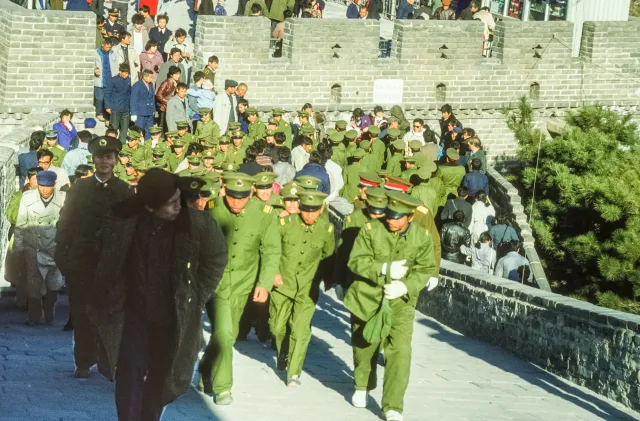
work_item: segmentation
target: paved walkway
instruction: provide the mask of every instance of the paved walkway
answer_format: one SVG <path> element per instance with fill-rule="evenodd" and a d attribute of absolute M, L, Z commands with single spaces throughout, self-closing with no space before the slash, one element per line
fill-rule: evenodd
<path fill-rule="evenodd" d="M 463 336 L 418 313 L 415 323 L 411 380 L 405 402 L 407 420 L 543 420 L 547 421 L 596 420 L 625 420 L 640 419 L 638 415 L 572 384 L 568 384 L 496 348 Z M 352 389 L 352 362 L 348 331 L 348 316 L 344 308 L 329 295 L 323 295 L 313 321 L 313 336 L 302 379 L 302 388 L 290 389 L 285 386 L 283 377 L 274 371 L 275 355 L 269 346 L 259 344 L 252 334 L 248 342 L 237 344 L 234 359 L 235 386 L 234 391 L 235 403 L 229 407 L 216 407 L 209 397 L 192 390 L 167 409 L 163 421 L 191 421 L 210 420 L 233 421 L 327 421 L 374 421 L 380 419 L 381 388 L 372 393 L 375 400 L 368 409 L 355 409 L 348 402 Z M 0 421 L 73 421 L 77 420 L 114 421 L 113 386 L 96 373 L 88 380 L 76 380 L 71 377 L 73 365 L 70 333 L 61 331 L 69 312 L 64 295 L 58 307 L 58 317 L 52 326 L 27 327 L 23 324 L 26 315 L 14 308 L 9 298 L 0 298 Z"/>

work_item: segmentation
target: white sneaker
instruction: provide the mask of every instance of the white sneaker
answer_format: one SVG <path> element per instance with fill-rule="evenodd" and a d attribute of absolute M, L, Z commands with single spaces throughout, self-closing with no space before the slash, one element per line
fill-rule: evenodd
<path fill-rule="evenodd" d="M 367 405 L 368 393 L 367 391 L 360 390 L 356 390 L 353 395 L 351 401 L 352 405 L 357 408 L 366 408 Z"/>
<path fill-rule="evenodd" d="M 385 417 L 386 421 L 403 421 L 403 416 L 402 414 L 398 412 L 393 410 L 388 410 L 390 411 L 385 412 Z"/>

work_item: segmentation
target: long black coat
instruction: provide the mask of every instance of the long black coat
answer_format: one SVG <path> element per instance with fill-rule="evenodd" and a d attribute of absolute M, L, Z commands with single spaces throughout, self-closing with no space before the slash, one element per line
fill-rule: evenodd
<path fill-rule="evenodd" d="M 173 290 L 176 326 L 173 341 L 176 345 L 173 354 L 173 362 L 165 386 L 162 399 L 163 404 L 168 404 L 185 392 L 190 384 L 196 359 L 202 343 L 201 310 L 220 280 L 227 262 L 227 250 L 224 236 L 217 224 L 208 213 L 184 207 L 176 221 L 173 251 L 168 258 L 173 260 L 171 279 Z M 127 260 L 139 217 L 123 218 L 116 214 L 104 224 L 101 236 L 101 252 L 97 268 L 93 293 L 87 310 L 96 327 L 100 344 L 99 371 L 110 380 L 114 380 L 125 317 L 125 304 L 134 281 L 134 274 L 127 272 Z"/>

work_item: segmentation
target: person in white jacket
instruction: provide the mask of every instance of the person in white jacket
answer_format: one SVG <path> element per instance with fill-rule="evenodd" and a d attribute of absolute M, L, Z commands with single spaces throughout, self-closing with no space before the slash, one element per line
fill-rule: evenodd
<path fill-rule="evenodd" d="M 217 96 L 214 103 L 214 107 L 212 111 L 214 121 L 219 125 L 221 135 L 227 131 L 229 122 L 238 122 L 237 105 L 237 101 L 235 93 L 235 90 L 238 84 L 235 80 L 225 80 L 225 91 Z"/>
<path fill-rule="evenodd" d="M 405 152 L 405 156 L 412 156 L 413 154 L 411 149 L 409 146 L 409 142 L 413 140 L 418 140 L 423 147 L 425 145 L 424 136 L 424 120 L 418 118 L 413 121 L 412 129 L 404 135 L 403 139 L 406 145 Z"/>
<path fill-rule="evenodd" d="M 474 244 L 478 239 L 481 233 L 488 231 L 495 216 L 495 210 L 484 191 L 478 191 L 475 196 L 475 201 L 472 207 L 472 213 L 471 222 L 469 228 L 471 236 L 471 243 Z"/>
<path fill-rule="evenodd" d="M 130 67 L 130 72 L 129 74 L 132 86 L 139 80 L 139 72 L 141 72 L 141 67 L 139 54 L 131 43 L 132 34 L 128 32 L 124 32 L 119 34 L 120 43 L 112 48 L 112 50 L 117 58 L 118 66 L 123 63 L 128 63 Z"/>
<path fill-rule="evenodd" d="M 487 230 L 486 232 L 481 233 L 479 237 L 478 242 L 471 246 L 462 245 L 460 248 L 461 253 L 465 254 L 471 258 L 471 267 L 484 273 L 493 273 L 496 262 L 496 251 L 491 246 L 491 236 Z"/>

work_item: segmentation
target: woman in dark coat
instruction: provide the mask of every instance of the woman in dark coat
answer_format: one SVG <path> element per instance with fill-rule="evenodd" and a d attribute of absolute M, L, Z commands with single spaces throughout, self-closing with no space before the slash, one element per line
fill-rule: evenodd
<path fill-rule="evenodd" d="M 208 300 L 221 278 L 227 262 L 227 250 L 223 234 L 217 224 L 208 213 L 186 207 L 180 197 L 179 180 L 177 176 L 160 169 L 151 169 L 140 180 L 137 193 L 114 207 L 113 216 L 106 221 L 101 230 L 101 251 L 88 312 L 96 327 L 100 346 L 99 371 L 109 379 L 116 381 L 116 403 L 119 420 L 159 420 L 164 407 L 185 392 L 189 387 L 198 353 L 202 344 L 201 314 L 204 303 Z"/>

